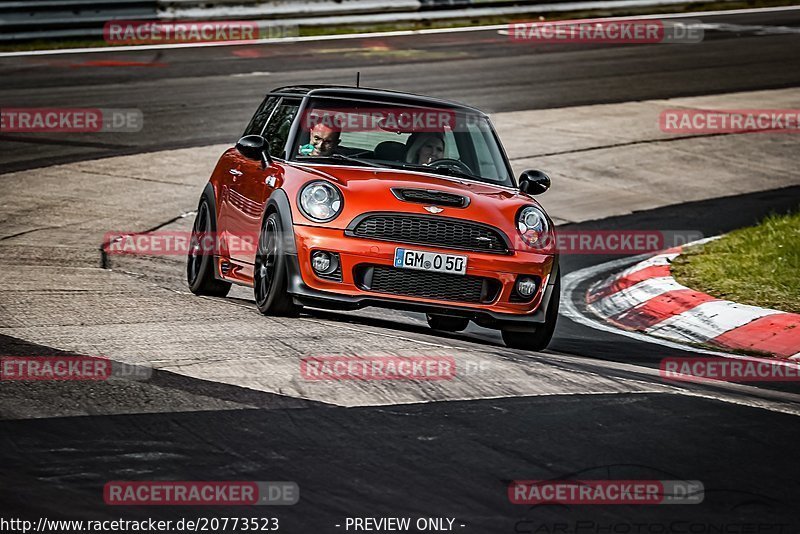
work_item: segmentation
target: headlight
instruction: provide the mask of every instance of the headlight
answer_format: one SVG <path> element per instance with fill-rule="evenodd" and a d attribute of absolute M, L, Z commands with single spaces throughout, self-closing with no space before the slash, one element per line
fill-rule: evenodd
<path fill-rule="evenodd" d="M 542 211 L 536 207 L 528 206 L 519 211 L 517 218 L 517 227 L 520 234 L 524 241 L 529 245 L 533 247 L 541 247 L 546 245 L 549 232 L 549 225 L 546 217 Z"/>
<path fill-rule="evenodd" d="M 328 222 L 338 216 L 342 208 L 342 196 L 338 189 L 329 183 L 322 181 L 315 181 L 305 185 L 301 191 L 299 199 L 299 205 L 304 215 L 310 219 L 319 222 Z"/>

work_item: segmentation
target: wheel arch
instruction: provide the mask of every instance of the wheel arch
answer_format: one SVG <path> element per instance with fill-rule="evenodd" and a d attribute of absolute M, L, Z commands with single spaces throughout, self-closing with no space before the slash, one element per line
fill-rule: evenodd
<path fill-rule="evenodd" d="M 216 232 L 218 228 L 217 225 L 217 218 L 219 207 L 216 201 L 216 192 L 214 187 L 212 183 L 208 182 L 204 188 L 203 192 L 201 194 L 201 202 L 203 197 L 207 198 L 213 208 L 211 211 L 210 209 L 212 231 Z"/>
<path fill-rule="evenodd" d="M 296 255 L 297 251 L 293 228 L 293 222 L 291 206 L 288 196 L 283 189 L 276 189 L 272 194 L 267 201 L 262 219 L 262 226 L 271 213 L 276 213 L 280 216 L 282 238 L 284 241 L 285 251 L 287 254 Z"/>
<path fill-rule="evenodd" d="M 191 252 L 187 261 L 187 274 L 190 290 L 197 295 L 226 296 L 231 287 L 231 283 L 223 279 L 218 269 L 219 255 L 215 253 L 211 256 L 204 254 L 193 280 L 189 271 L 192 265 Z M 198 209 L 195 216 L 195 226 L 197 223 L 197 219 L 201 214 L 201 208 L 205 202 L 209 207 L 208 212 L 210 231 L 215 235 L 217 231 L 217 208 L 215 190 L 210 181 L 204 188 L 198 202 Z"/>

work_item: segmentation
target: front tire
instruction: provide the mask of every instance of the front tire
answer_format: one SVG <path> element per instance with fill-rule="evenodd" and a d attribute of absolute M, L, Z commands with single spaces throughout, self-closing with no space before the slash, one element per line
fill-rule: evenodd
<path fill-rule="evenodd" d="M 555 328 L 558 316 L 559 303 L 560 297 L 560 275 L 555 283 L 551 297 L 550 304 L 546 312 L 545 323 L 533 327 L 529 330 L 524 331 L 510 330 L 502 330 L 502 337 L 507 347 L 512 348 L 525 350 L 538 351 L 544 350 L 549 344 L 552 338 Z"/>
<path fill-rule="evenodd" d="M 265 315 L 294 317 L 298 315 L 301 307 L 293 303 L 292 297 L 288 292 L 288 274 L 286 253 L 284 243 L 280 215 L 276 212 L 270 214 L 264 222 L 259 239 L 254 271 L 254 294 L 257 306 L 260 312 Z"/>
<path fill-rule="evenodd" d="M 426 318 L 429 325 L 432 329 L 437 330 L 451 332 L 459 332 L 464 330 L 468 327 L 469 319 L 465 318 L 440 315 L 436 315 L 426 314 Z"/>
<path fill-rule="evenodd" d="M 207 235 L 212 237 L 213 242 L 216 238 L 215 229 L 212 224 L 211 211 L 213 207 L 207 196 L 203 195 L 200 202 L 191 235 L 190 247 L 188 251 L 186 272 L 188 285 L 191 292 L 197 295 L 223 297 L 227 295 L 231 288 L 231 283 L 219 280 L 215 277 L 214 250 L 203 250 L 208 239 Z"/>

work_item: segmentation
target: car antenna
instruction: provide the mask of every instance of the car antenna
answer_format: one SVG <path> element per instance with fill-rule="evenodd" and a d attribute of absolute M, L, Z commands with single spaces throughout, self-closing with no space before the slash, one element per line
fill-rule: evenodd
<path fill-rule="evenodd" d="M 356 83 L 356 87 L 359 88 L 360 88 L 360 71 L 357 71 Z"/>

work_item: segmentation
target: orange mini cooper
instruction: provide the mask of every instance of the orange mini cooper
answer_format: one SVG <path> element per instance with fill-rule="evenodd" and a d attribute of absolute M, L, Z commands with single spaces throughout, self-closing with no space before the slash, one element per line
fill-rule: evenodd
<path fill-rule="evenodd" d="M 375 89 L 327 86 L 282 87 L 268 94 L 235 146 L 222 155 L 200 198 L 187 265 L 188 285 L 196 295 L 226 296 L 233 282 L 253 287 L 258 310 L 267 315 L 295 316 L 302 307 L 348 309 L 375 306 L 423 312 L 432 328 L 451 332 L 465 330 L 470 320 L 481 326 L 498 329 L 509 347 L 537 350 L 547 347 L 555 328 L 560 292 L 558 256 L 553 245 L 553 222 L 532 196 L 547 191 L 551 179 L 541 171 L 527 171 L 515 182 L 508 160 L 488 117 L 477 109 L 440 99 Z M 199 244 L 202 235 L 216 235 L 213 253 L 207 253 Z"/>

